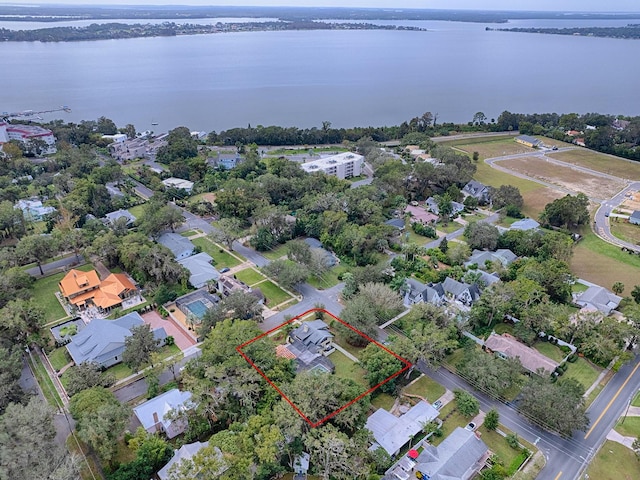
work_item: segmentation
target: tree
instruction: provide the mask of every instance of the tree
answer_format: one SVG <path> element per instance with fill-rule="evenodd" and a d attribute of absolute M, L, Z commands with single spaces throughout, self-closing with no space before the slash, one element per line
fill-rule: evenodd
<path fill-rule="evenodd" d="M 636 455 L 639 461 L 640 459 L 640 436 L 638 436 L 634 441 L 632 444 L 632 449 Z"/>
<path fill-rule="evenodd" d="M 498 240 L 500 236 L 500 232 L 494 225 L 480 221 L 468 224 L 464 231 L 464 235 L 470 248 L 484 250 L 494 250 L 497 248 Z"/>
<path fill-rule="evenodd" d="M 588 211 L 589 203 L 589 198 L 581 192 L 575 196 L 567 195 L 546 205 L 540 216 L 540 220 L 544 224 L 560 227 L 569 228 L 573 226 L 577 226 L 589 223 L 590 216 Z"/>
<path fill-rule="evenodd" d="M 631 295 L 634 300 L 637 304 L 640 304 L 640 285 L 635 285 L 632 291 L 631 290 Z"/>
<path fill-rule="evenodd" d="M 483 424 L 487 430 L 491 431 L 495 431 L 499 425 L 499 412 L 495 409 L 491 409 L 488 413 L 487 411 Z"/>
<path fill-rule="evenodd" d="M 233 250 L 233 243 L 244 235 L 244 231 L 241 220 L 232 216 L 231 218 L 223 218 L 218 221 L 216 225 L 216 228 L 210 236 L 214 241 L 226 245 L 229 250 Z"/>
<path fill-rule="evenodd" d="M 548 379 L 534 374 L 521 391 L 519 407 L 522 412 L 547 429 L 557 432 L 564 436 L 570 436 L 574 430 L 586 430 L 589 420 L 586 415 L 586 409 L 583 396 L 584 388 L 579 382 L 572 378 L 562 378 L 555 383 L 551 383 Z"/>
<path fill-rule="evenodd" d="M 19 383 L 22 370 L 22 350 L 19 345 L 7 346 L 2 345 L 2 338 L 0 338 L 0 415 L 10 402 L 16 402 L 20 400 L 22 393 Z"/>
<path fill-rule="evenodd" d="M 447 257 L 451 265 L 461 265 L 468 259 L 471 254 L 471 250 L 467 244 L 460 242 L 456 242 L 448 246 Z"/>
<path fill-rule="evenodd" d="M 156 352 L 159 348 L 160 341 L 156 339 L 153 332 L 148 324 L 137 326 L 131 328 L 131 335 L 125 339 L 125 349 L 123 355 L 123 362 L 133 370 L 137 372 L 142 365 L 150 361 L 152 357 L 152 353 Z"/>
<path fill-rule="evenodd" d="M 66 390 L 70 397 L 81 391 L 98 386 L 109 387 L 113 385 L 116 380 L 114 375 L 110 373 L 103 373 L 97 364 L 90 362 L 84 362 L 68 370 Z"/>
<path fill-rule="evenodd" d="M 490 187 L 490 196 L 494 208 L 499 209 L 509 206 L 513 206 L 521 209 L 524 204 L 523 198 L 518 188 L 511 185 L 502 185 L 497 188 Z"/>
<path fill-rule="evenodd" d="M 615 294 L 619 295 L 622 294 L 625 288 L 625 287 L 624 283 L 617 281 L 612 285 L 612 290 Z"/>
<path fill-rule="evenodd" d="M 481 111 L 476 113 L 475 113 L 471 122 L 475 125 L 482 125 L 487 119 L 486 115 L 482 112 Z"/>
<path fill-rule="evenodd" d="M 474 151 L 472 155 L 472 158 L 474 162 L 478 162 L 479 158 L 479 153 L 478 151 Z M 476 197 L 472 197 L 470 198 L 474 198 Z"/>
<path fill-rule="evenodd" d="M 0 418 L 0 478 L 15 480 L 30 480 L 34 479 L 53 480 L 74 480 L 78 478 L 79 472 L 79 459 L 69 453 L 67 449 L 57 443 L 52 409 L 36 395 L 25 405 L 11 403 Z"/>
<path fill-rule="evenodd" d="M 448 241 L 446 236 L 443 236 L 438 248 L 440 249 L 442 253 L 446 254 L 448 250 L 449 246 L 448 245 Z"/>
<path fill-rule="evenodd" d="M 38 235 L 30 235 L 22 238 L 16 246 L 16 254 L 19 259 L 25 263 L 36 262 L 39 268 L 41 276 L 45 274 L 42 269 L 42 263 L 53 256 L 57 251 L 57 246 L 52 236 L 48 235 Z"/>
<path fill-rule="evenodd" d="M 314 429 L 304 436 L 304 442 L 309 450 L 313 464 L 317 466 L 322 480 L 334 479 L 339 480 L 348 480 L 362 478 L 364 474 L 368 473 L 363 460 L 363 454 L 367 448 L 361 448 L 355 441 L 332 425 L 328 424 L 322 427 Z"/>
<path fill-rule="evenodd" d="M 70 403 L 70 411 L 77 423 L 77 428 L 80 438 L 91 446 L 100 456 L 103 461 L 111 464 L 117 449 L 117 440 L 124 431 L 128 423 L 131 413 L 130 408 L 120 404 L 114 394 L 103 387 L 93 387 L 93 388 L 81 391 L 72 397 Z"/>
<path fill-rule="evenodd" d="M 262 269 L 267 276 L 272 277 L 283 287 L 289 290 L 293 289 L 306 280 L 309 274 L 308 268 L 299 263 L 288 260 L 279 259 L 271 262 Z"/>
<path fill-rule="evenodd" d="M 494 396 L 502 396 L 519 380 L 522 370 L 522 366 L 518 358 L 513 358 L 505 360 L 496 357 L 485 353 L 473 350 L 466 350 L 463 358 L 458 365 L 456 365 L 461 375 L 480 390 L 488 393 Z"/>
<path fill-rule="evenodd" d="M 377 385 L 402 369 L 402 363 L 396 358 L 371 342 L 360 354 L 360 364 L 366 372 L 365 377 L 368 381 L 371 388 Z M 380 387 L 380 391 L 392 394 L 395 390 L 395 378 Z"/>
<path fill-rule="evenodd" d="M 479 401 L 471 394 L 465 391 L 459 390 L 455 390 L 454 393 L 457 408 L 460 413 L 464 416 L 468 417 L 472 417 L 478 414 L 479 410 Z"/>
<path fill-rule="evenodd" d="M 157 155 L 158 162 L 169 164 L 198 156 L 198 143 L 196 139 L 191 136 L 190 130 L 186 127 L 178 127 L 169 131 L 167 138 L 167 145 L 159 148 Z"/>

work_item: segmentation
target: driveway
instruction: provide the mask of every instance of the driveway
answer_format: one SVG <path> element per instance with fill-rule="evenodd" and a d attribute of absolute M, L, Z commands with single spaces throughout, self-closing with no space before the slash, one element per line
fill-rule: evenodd
<path fill-rule="evenodd" d="M 145 323 L 151 326 L 152 329 L 160 327 L 164 328 L 168 335 L 174 337 L 176 345 L 183 351 L 188 348 L 196 344 L 196 341 L 190 337 L 184 332 L 170 319 L 163 319 L 157 312 L 153 311 L 141 315 Z"/>

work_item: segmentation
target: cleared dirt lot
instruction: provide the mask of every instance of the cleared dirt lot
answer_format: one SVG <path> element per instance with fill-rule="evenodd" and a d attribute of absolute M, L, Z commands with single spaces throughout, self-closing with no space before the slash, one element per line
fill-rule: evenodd
<path fill-rule="evenodd" d="M 640 179 L 640 162 L 631 161 L 581 148 L 575 150 L 564 152 L 547 154 L 551 157 L 564 162 L 588 168 L 593 170 L 627 179 L 631 179 L 636 180 Z"/>
<path fill-rule="evenodd" d="M 539 215 L 544 209 L 545 205 L 559 198 L 562 198 L 565 194 L 549 187 L 541 187 L 535 190 L 522 193 L 524 204 L 523 213 L 531 218 L 538 219 Z"/>
<path fill-rule="evenodd" d="M 576 193 L 581 192 L 590 197 L 602 199 L 607 199 L 612 197 L 620 191 L 625 186 L 624 182 L 601 177 L 596 175 L 576 170 L 570 167 L 565 167 L 538 157 L 524 157 L 518 159 L 502 161 L 498 163 L 502 166 L 531 177 L 557 185 Z"/>

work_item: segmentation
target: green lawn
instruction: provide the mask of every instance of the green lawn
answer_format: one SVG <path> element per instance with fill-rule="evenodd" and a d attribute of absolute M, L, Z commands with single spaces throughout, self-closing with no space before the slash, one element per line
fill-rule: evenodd
<path fill-rule="evenodd" d="M 634 244 L 640 244 L 640 226 L 631 224 L 625 220 L 617 218 L 610 218 L 610 225 L 612 234 L 616 237 L 624 241 Z"/>
<path fill-rule="evenodd" d="M 28 362 L 43 393 L 47 402 L 56 409 L 63 405 L 59 395 L 53 384 L 53 383 L 47 372 L 45 367 L 37 354 L 33 353 L 27 357 Z"/>
<path fill-rule="evenodd" d="M 59 283 L 66 273 L 62 272 L 57 274 L 42 278 L 35 281 L 32 288 L 32 297 L 38 305 L 44 309 L 45 313 L 44 321 L 47 323 L 66 317 L 67 315 L 54 294 L 59 291 Z M 90 263 L 82 266 L 75 268 L 82 271 L 88 271 L 94 269 Z"/>
<path fill-rule="evenodd" d="M 348 358 L 341 352 L 336 350 L 327 357 L 327 358 L 331 360 L 335 366 L 335 375 L 344 378 L 350 379 L 368 389 L 369 385 L 367 381 L 364 377 L 365 372 L 359 365 Z"/>
<path fill-rule="evenodd" d="M 549 358 L 557 362 L 561 362 L 566 355 L 555 345 L 548 342 L 539 341 L 533 346 L 537 351 Z"/>
<path fill-rule="evenodd" d="M 466 228 L 455 222 L 450 222 L 445 226 L 441 223 L 439 223 L 435 226 L 437 230 L 449 234 L 461 229 L 462 229 Z M 428 240 L 431 241 L 431 239 Z"/>
<path fill-rule="evenodd" d="M 269 280 L 261 283 L 255 288 L 259 288 L 265 297 L 267 302 L 267 306 L 272 307 L 280 304 L 287 300 L 293 298 L 279 287 Z"/>
<path fill-rule="evenodd" d="M 374 407 L 378 408 L 382 408 L 388 411 L 390 411 L 393 406 L 395 402 L 395 398 L 389 394 L 383 393 L 379 393 L 371 399 L 371 403 Z"/>
<path fill-rule="evenodd" d="M 188 230 L 179 234 L 184 237 L 190 237 L 196 235 L 200 233 L 200 231 L 196 230 Z"/>
<path fill-rule="evenodd" d="M 137 219 L 139 219 L 143 216 L 144 212 L 145 205 L 144 204 L 140 204 L 132 207 L 127 210 Z"/>
<path fill-rule="evenodd" d="M 599 480 L 637 480 L 640 476 L 640 465 L 633 451 L 622 445 L 613 441 L 607 440 L 591 463 L 587 471 L 590 479 Z"/>
<path fill-rule="evenodd" d="M 331 268 L 321 277 L 312 276 L 307 279 L 308 283 L 318 290 L 322 290 L 327 288 L 331 288 L 341 282 L 340 281 L 339 276 L 348 271 L 348 266 L 338 265 Z"/>
<path fill-rule="evenodd" d="M 589 288 L 588 286 L 577 282 L 572 285 L 572 293 L 581 293 L 585 291 Z"/>
<path fill-rule="evenodd" d="M 287 243 L 283 244 L 280 244 L 268 251 L 262 252 L 258 252 L 269 260 L 276 260 L 282 257 L 287 255 L 288 251 Z"/>
<path fill-rule="evenodd" d="M 333 342 L 335 343 L 357 358 L 360 358 L 360 354 L 364 349 L 364 347 L 357 347 L 350 344 L 346 341 L 345 337 L 342 332 L 335 328 L 332 328 L 339 323 L 335 320 L 330 331 L 334 335 Z"/>
<path fill-rule="evenodd" d="M 579 357 L 575 363 L 568 363 L 568 368 L 563 377 L 573 378 L 577 380 L 587 389 L 593 384 L 601 373 L 602 369 L 594 365 L 583 357 Z"/>
<path fill-rule="evenodd" d="M 53 367 L 56 371 L 60 371 L 64 366 L 71 362 L 71 358 L 65 346 L 56 349 L 51 352 L 48 356 L 49 360 Z"/>
<path fill-rule="evenodd" d="M 446 389 L 428 376 L 424 375 L 414 383 L 404 389 L 404 393 L 418 395 L 426 399 L 430 402 L 433 403 L 445 393 Z"/>
<path fill-rule="evenodd" d="M 504 323 L 499 323 L 494 326 L 494 331 L 498 334 L 500 335 L 504 333 L 508 333 L 513 335 L 513 324 L 502 322 Z"/>
<path fill-rule="evenodd" d="M 214 266 L 218 269 L 227 267 L 230 268 L 238 265 L 242 262 L 214 243 L 210 241 L 207 237 L 201 237 L 192 240 L 192 243 L 200 248 L 204 252 L 210 255 L 214 261 Z M 240 255 L 234 254 L 240 258 Z"/>
<path fill-rule="evenodd" d="M 494 431 L 489 431 L 482 425 L 477 429 L 481 434 L 482 441 L 486 443 L 490 450 L 500 458 L 506 468 L 513 462 L 520 452 L 517 450 L 510 447 L 507 443 L 505 437 Z M 502 429 L 502 425 L 498 428 Z"/>
<path fill-rule="evenodd" d="M 628 416 L 625 418 L 623 418 L 618 421 L 614 429 L 619 433 L 624 436 L 633 437 L 634 439 L 640 436 L 640 417 L 634 416 Z"/>
<path fill-rule="evenodd" d="M 631 404 L 633 406 L 635 406 L 640 407 L 640 390 L 636 395 Z"/>
<path fill-rule="evenodd" d="M 265 280 L 265 276 L 252 268 L 248 268 L 243 270 L 242 270 L 235 273 L 236 278 L 250 286 L 258 282 Z"/>
<path fill-rule="evenodd" d="M 463 416 L 455 408 L 455 402 L 451 402 L 444 406 L 441 411 L 439 417 L 443 422 L 442 426 L 443 436 L 439 437 L 435 436 L 435 435 L 430 438 L 430 444 L 438 445 L 458 427 L 463 427 L 467 425 L 471 419 Z M 452 412 L 450 416 L 448 412 Z"/>
<path fill-rule="evenodd" d="M 117 381 L 121 380 L 127 377 L 136 373 L 124 364 L 124 363 L 120 363 L 107 369 L 106 372 L 110 373 L 114 375 Z M 161 358 L 164 359 L 173 355 L 180 353 L 180 349 L 176 344 L 169 346 L 165 346 L 160 349 Z"/>
<path fill-rule="evenodd" d="M 585 149 L 577 149 L 568 152 L 552 153 L 550 156 L 564 162 L 579 165 L 597 171 L 613 175 L 622 178 L 636 178 L 640 177 L 640 163 L 631 161 Z"/>

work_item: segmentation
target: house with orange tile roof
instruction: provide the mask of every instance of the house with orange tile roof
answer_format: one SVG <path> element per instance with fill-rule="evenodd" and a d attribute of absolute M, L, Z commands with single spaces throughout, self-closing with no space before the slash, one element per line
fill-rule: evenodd
<path fill-rule="evenodd" d="M 98 308 L 100 312 L 104 313 L 121 306 L 124 300 L 138 293 L 136 286 L 125 273 L 112 273 L 102 281 L 99 278 L 97 272 L 93 270 L 87 272 L 71 269 L 59 283 L 60 292 L 66 300 L 80 310 L 84 310 L 89 307 L 94 306 Z"/>

